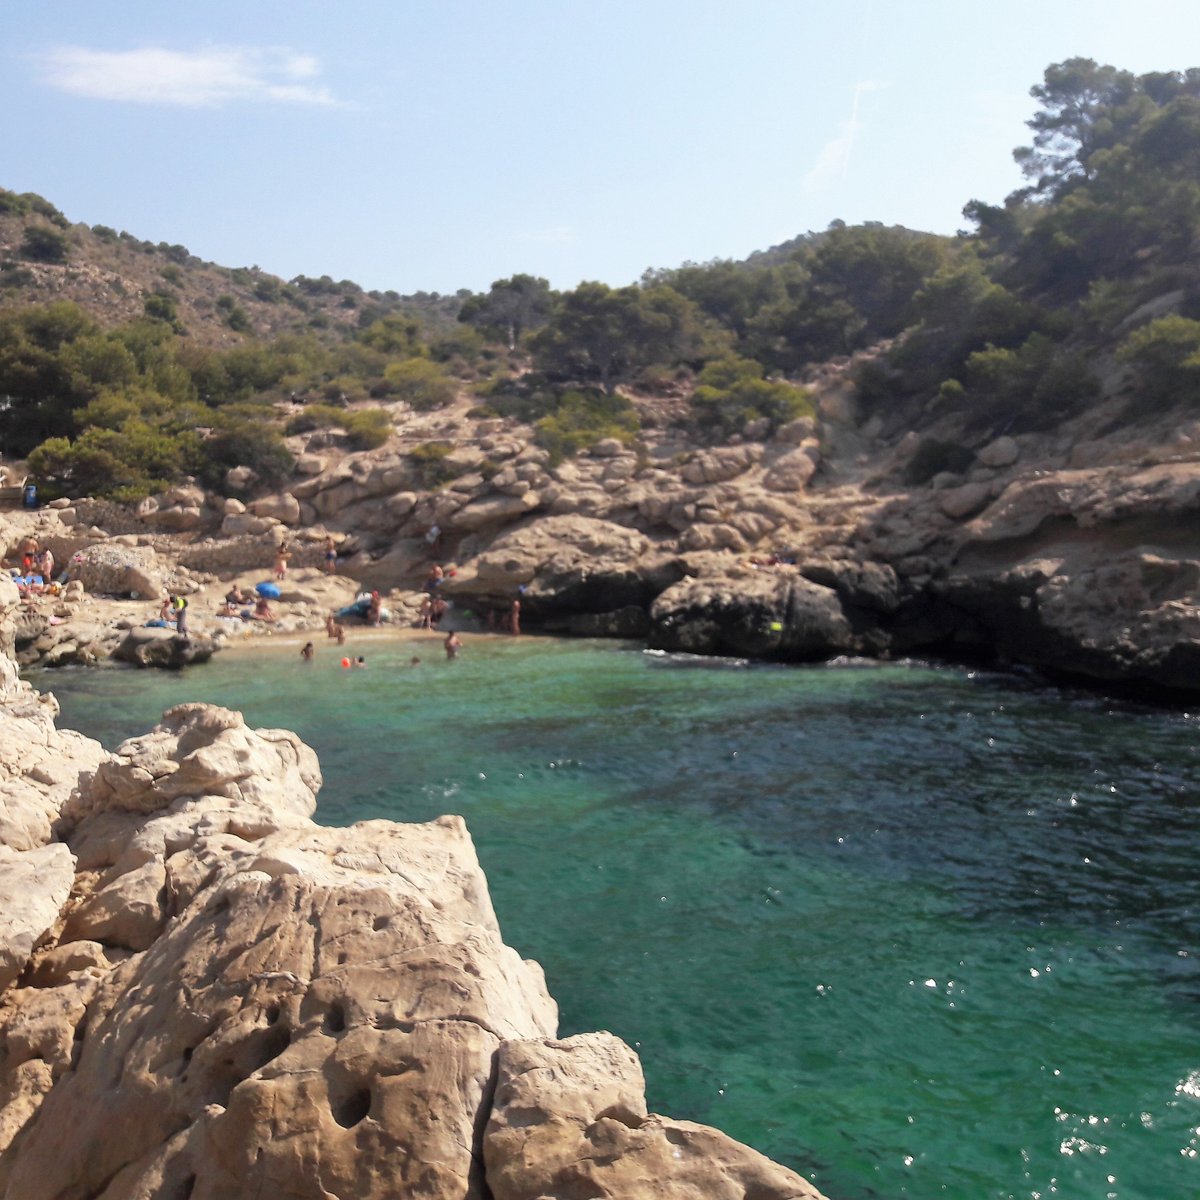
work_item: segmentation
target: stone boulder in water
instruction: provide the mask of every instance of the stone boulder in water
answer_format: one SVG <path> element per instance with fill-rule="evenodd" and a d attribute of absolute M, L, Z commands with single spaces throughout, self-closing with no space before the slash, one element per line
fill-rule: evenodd
<path fill-rule="evenodd" d="M 658 596 L 650 610 L 650 643 L 654 648 L 704 654 L 721 654 L 800 661 L 820 660 L 841 654 L 862 652 L 868 644 L 865 636 L 857 634 L 834 589 L 813 582 L 790 570 L 745 571 L 735 576 L 685 579 Z"/>
<path fill-rule="evenodd" d="M 138 627 L 130 630 L 111 653 L 115 660 L 139 666 L 175 669 L 207 661 L 216 652 L 217 644 L 212 638 L 205 635 L 180 636 L 173 629 L 157 627 Z"/>

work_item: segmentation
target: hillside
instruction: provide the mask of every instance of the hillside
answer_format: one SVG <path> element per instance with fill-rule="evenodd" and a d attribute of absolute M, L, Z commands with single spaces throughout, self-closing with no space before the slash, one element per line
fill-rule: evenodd
<path fill-rule="evenodd" d="M 338 341 L 381 315 L 400 314 L 416 317 L 434 326 L 455 321 L 462 298 L 426 294 L 404 297 L 394 292 L 367 292 L 351 281 L 301 277 L 287 282 L 255 266 L 229 268 L 201 260 L 181 244 L 153 243 L 105 226 L 73 223 L 43 197 L 0 190 L 0 304 L 42 304 L 66 300 L 79 306 L 107 328 L 141 319 L 148 311 L 169 313 L 176 330 L 199 345 L 218 349 L 239 346 L 249 339 L 268 341 L 283 335 L 315 333 Z M 33 233 L 33 250 L 27 239 Z"/>
<path fill-rule="evenodd" d="M 15 302 L 0 313 L 0 432 L 37 475 L 43 494 L 110 531 L 186 534 L 185 545 L 160 550 L 210 573 L 246 562 L 254 538 L 294 538 L 313 550 L 331 535 L 353 580 L 389 591 L 398 611 L 415 605 L 433 531 L 439 555 L 458 567 L 445 591 L 476 612 L 507 608 L 518 594 L 533 627 L 647 636 L 662 647 L 799 660 L 846 654 L 932 653 L 1027 662 L 1075 676 L 1186 691 L 1196 689 L 1200 392 L 1200 79 L 1195 72 L 1141 76 L 1076 59 L 1047 69 L 1032 145 L 1017 152 L 1035 182 L 1000 205 L 967 204 L 977 233 L 953 240 L 877 224 L 832 227 L 741 263 L 718 262 L 653 272 L 632 288 L 586 282 L 563 294 L 527 274 L 496 282 L 487 293 L 426 303 L 430 318 L 350 307 L 354 285 L 275 281 L 193 262 L 182 247 L 147 248 L 122 235 L 70 226 L 42 200 L 8 195 L 7 244 L 63 261 L 7 266 Z M 71 287 L 115 304 L 102 320 Z M 264 331 L 261 339 L 228 327 L 237 312 Z M 228 550 L 192 551 L 196 542 L 226 539 Z"/>

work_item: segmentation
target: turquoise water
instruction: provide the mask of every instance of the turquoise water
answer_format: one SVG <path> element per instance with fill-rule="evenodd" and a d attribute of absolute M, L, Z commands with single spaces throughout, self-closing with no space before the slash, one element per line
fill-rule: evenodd
<path fill-rule="evenodd" d="M 1197 866 L 1200 847 L 1199 718 L 963 672 L 901 665 L 786 668 L 658 656 L 609 643 L 476 639 L 449 665 L 437 645 L 391 643 L 366 643 L 367 670 L 341 671 L 332 647 L 303 665 L 295 647 L 229 653 L 181 675 L 117 670 L 51 672 L 35 681 L 59 696 L 65 723 L 113 745 L 183 698 L 237 706 L 252 725 L 293 727 L 319 752 L 326 781 L 317 818 L 334 825 L 374 816 L 413 821 L 462 812 L 476 841 L 507 941 L 544 965 L 565 1033 L 610 1028 L 640 1050 L 652 1109 L 718 1126 L 809 1176 L 835 1200 L 904 1197 L 1184 1200 L 1200 1194 L 1200 989 Z"/>

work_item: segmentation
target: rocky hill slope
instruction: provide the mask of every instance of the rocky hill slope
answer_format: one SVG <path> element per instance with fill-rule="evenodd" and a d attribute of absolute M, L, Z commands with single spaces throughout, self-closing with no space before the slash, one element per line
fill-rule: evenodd
<path fill-rule="evenodd" d="M 193 344 L 220 349 L 244 344 L 249 336 L 266 342 L 283 334 L 313 333 L 326 338 L 342 338 L 365 321 L 393 312 L 414 315 L 434 326 L 454 323 L 461 300 L 432 294 L 404 297 L 394 292 L 367 292 L 350 280 L 300 278 L 287 282 L 255 266 L 229 268 L 202 260 L 181 244 L 153 243 L 110 227 L 72 222 L 44 198 L 0 190 L 0 301 L 28 305 L 70 300 L 107 328 L 137 320 L 150 311 L 171 321 Z"/>
<path fill-rule="evenodd" d="M 185 485 L 126 510 L 111 504 L 60 501 L 52 511 L 9 515 L 6 537 L 11 555 L 23 530 L 40 535 L 61 562 L 120 543 L 126 557 L 153 564 L 143 595 L 165 585 L 198 595 L 192 630 L 210 633 L 222 580 L 268 568 L 281 541 L 312 583 L 332 537 L 345 594 L 299 589 L 281 607 L 289 628 L 315 628 L 358 588 L 378 589 L 399 621 L 413 623 L 433 562 L 449 568 L 439 588 L 459 628 L 478 628 L 519 601 L 526 630 L 644 638 L 665 649 L 801 661 L 845 655 L 894 656 L 921 654 L 1025 664 L 1078 679 L 1186 694 L 1200 690 L 1200 422 L 1169 413 L 1137 419 L 1117 379 L 1107 400 L 1051 431 L 994 437 L 968 449 L 953 424 L 927 419 L 917 431 L 858 413 L 851 360 L 823 367 L 810 382 L 818 413 L 770 432 L 753 424 L 724 444 L 710 445 L 664 417 L 660 399 L 635 397 L 649 416 L 635 445 L 608 438 L 576 457 L 555 463 L 527 424 L 479 415 L 468 396 L 428 414 L 391 403 L 392 436 L 378 450 L 354 452 L 332 430 L 294 436 L 297 471 L 280 491 L 262 491 L 248 473 L 237 479 L 244 501 Z M 64 662 L 108 652 L 74 637 L 81 611 L 67 609 L 31 604 L 22 639 L 44 660 Z M 140 590 L 85 571 L 88 592 Z M 951 468 L 934 469 L 951 443 L 960 451 Z"/>

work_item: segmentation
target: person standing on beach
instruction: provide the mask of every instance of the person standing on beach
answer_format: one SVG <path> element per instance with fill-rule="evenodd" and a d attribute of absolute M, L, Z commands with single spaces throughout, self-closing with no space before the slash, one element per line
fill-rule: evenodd
<path fill-rule="evenodd" d="M 280 543 L 276 551 L 274 569 L 274 573 L 277 580 L 281 581 L 285 578 L 289 553 L 286 543 Z"/>
<path fill-rule="evenodd" d="M 186 598 L 180 595 L 175 594 L 170 597 L 170 607 L 174 614 L 176 622 L 176 630 L 178 635 L 185 638 L 188 636 L 187 627 L 187 614 L 188 602 Z"/>
<path fill-rule="evenodd" d="M 325 540 L 324 558 L 325 560 L 325 572 L 332 575 L 336 572 L 337 562 L 337 552 L 336 545 L 332 536 L 327 536 Z"/>

